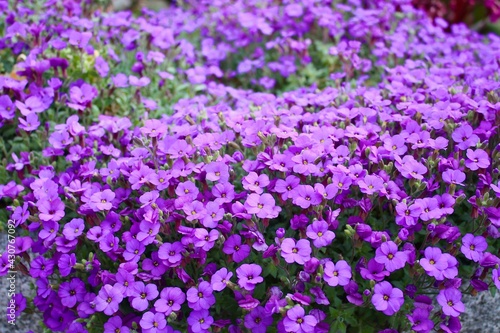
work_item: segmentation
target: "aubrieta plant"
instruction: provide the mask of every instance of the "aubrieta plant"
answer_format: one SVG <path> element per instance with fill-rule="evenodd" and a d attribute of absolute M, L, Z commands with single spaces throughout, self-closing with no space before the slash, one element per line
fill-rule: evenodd
<path fill-rule="evenodd" d="M 500 198 L 499 169 L 500 83 L 500 37 L 481 36 L 462 25 L 449 26 L 443 19 L 431 20 L 408 0 L 346 1 L 317 0 L 263 1 L 240 0 L 192 1 L 157 12 L 144 9 L 137 18 L 129 12 L 106 12 L 93 1 L 52 0 L 44 2 L 0 1 L 0 57 L 3 74 L 0 78 L 1 221 L 15 221 L 15 269 L 32 278 L 33 295 L 15 294 L 17 317 L 41 312 L 44 323 L 33 323 L 33 332 L 101 333 L 244 332 L 308 333 L 339 332 L 460 332 L 464 296 L 500 289 Z M 7 250 L 0 258 L 0 275 L 6 275 L 10 266 Z"/>

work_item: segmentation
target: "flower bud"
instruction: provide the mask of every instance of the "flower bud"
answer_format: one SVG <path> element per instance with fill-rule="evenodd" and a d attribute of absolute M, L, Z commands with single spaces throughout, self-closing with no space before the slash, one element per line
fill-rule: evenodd
<path fill-rule="evenodd" d="M 313 274 L 317 269 L 320 264 L 320 261 L 316 258 L 314 257 L 309 260 L 310 261 L 305 262 L 304 267 L 304 271 L 308 273 Z"/>

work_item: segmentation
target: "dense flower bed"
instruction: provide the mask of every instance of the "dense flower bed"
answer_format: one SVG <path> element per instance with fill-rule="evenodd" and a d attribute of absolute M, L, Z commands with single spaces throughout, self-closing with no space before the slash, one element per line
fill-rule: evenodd
<path fill-rule="evenodd" d="M 16 236 L 1 258 L 0 276 L 14 268 L 33 278 L 35 298 L 16 293 L 16 317 L 41 311 L 46 332 L 90 333 L 237 332 L 338 332 L 459 331 L 463 295 L 500 289 L 499 248 L 500 227 L 499 140 L 500 111 L 499 92 L 500 38 L 479 35 L 460 24 L 449 27 L 441 18 L 433 21 L 406 1 L 200 1 L 156 13 L 146 10 L 137 18 L 126 12 L 108 13 L 87 2 L 52 1 L 23 4 L 0 2 L 0 58 L 5 75 L 0 78 L 0 124 L 1 128 L 0 215 L 4 227 L 13 229 Z M 37 323 L 32 331 L 41 332 Z"/>

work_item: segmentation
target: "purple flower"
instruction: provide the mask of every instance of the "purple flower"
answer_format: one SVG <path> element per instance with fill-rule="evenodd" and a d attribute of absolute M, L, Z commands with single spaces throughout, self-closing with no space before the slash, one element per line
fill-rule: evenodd
<path fill-rule="evenodd" d="M 281 248 L 281 255 L 285 260 L 286 262 L 290 264 L 295 262 L 301 265 L 310 260 L 310 256 L 312 251 L 309 241 L 305 239 L 301 239 L 295 243 L 295 240 L 291 238 L 287 238 L 282 241 Z"/>
<path fill-rule="evenodd" d="M 201 309 L 203 310 L 196 311 L 192 311 L 187 319 L 187 321 L 192 332 L 195 333 L 204 332 L 208 332 L 208 330 L 213 323 L 214 323 L 214 318 L 209 315 L 209 311 L 206 309 Z"/>
<path fill-rule="evenodd" d="M 500 290 L 500 268 L 494 268 L 492 271 L 492 280 L 497 288 L 498 289 Z"/>
<path fill-rule="evenodd" d="M 261 195 L 255 193 L 251 193 L 247 198 L 245 202 L 245 208 L 249 214 L 256 214 L 257 217 L 262 218 L 276 218 L 279 214 L 281 212 L 281 208 L 275 205 L 275 201 L 272 195 L 268 193 L 265 193 Z"/>
<path fill-rule="evenodd" d="M 157 300 L 154 305 L 157 312 L 164 313 L 166 317 L 172 312 L 176 312 L 181 309 L 181 305 L 185 302 L 186 298 L 185 294 L 180 288 L 176 287 L 167 287 L 162 290 L 160 294 L 160 299 Z"/>
<path fill-rule="evenodd" d="M 465 162 L 465 166 L 471 170 L 475 171 L 481 168 L 487 168 L 490 164 L 490 160 L 488 155 L 484 150 L 480 149 L 475 150 L 467 149 L 467 158 Z"/>
<path fill-rule="evenodd" d="M 102 287 L 94 301 L 95 303 L 95 307 L 96 311 L 103 312 L 109 316 L 113 315 L 114 313 L 118 311 L 119 305 L 123 299 L 123 294 L 121 288 L 114 287 L 109 284 L 107 284 Z"/>
<path fill-rule="evenodd" d="M 63 305 L 71 308 L 75 306 L 77 302 L 83 301 L 86 291 L 84 282 L 77 278 L 73 278 L 70 282 L 64 282 L 59 286 L 58 295 L 60 298 Z"/>
<path fill-rule="evenodd" d="M 140 256 L 144 253 L 145 249 L 146 248 L 144 244 L 136 239 L 131 239 L 131 240 L 127 242 L 125 246 L 126 246 L 125 250 L 123 254 L 123 258 L 128 261 L 134 262 L 138 262 L 140 258 Z"/>
<path fill-rule="evenodd" d="M 15 109 L 14 104 L 8 95 L 3 95 L 1 96 L 0 97 L 0 118 L 7 119 L 13 119 L 15 115 Z"/>
<path fill-rule="evenodd" d="M 95 67 L 96 70 L 101 77 L 105 77 L 108 75 L 109 71 L 109 66 L 105 59 L 100 56 L 96 58 L 94 67 Z"/>
<path fill-rule="evenodd" d="M 283 320 L 283 324 L 285 328 L 286 332 L 302 332 L 307 333 L 315 331 L 315 327 L 318 323 L 318 320 L 314 316 L 310 315 L 305 315 L 305 311 L 300 305 L 296 305 L 287 311 L 286 316 Z"/>
<path fill-rule="evenodd" d="M 256 285 L 263 282 L 263 278 L 259 275 L 262 273 L 262 267 L 256 264 L 244 264 L 237 268 L 236 272 L 238 279 L 238 285 L 242 288 L 249 291 L 253 291 Z"/>
<path fill-rule="evenodd" d="M 72 268 L 75 266 L 76 262 L 76 257 L 75 253 L 70 253 L 72 254 L 62 254 L 58 261 L 58 268 L 60 273 L 62 277 L 68 276 L 72 271 Z"/>
<path fill-rule="evenodd" d="M 227 284 L 230 280 L 233 275 L 234 274 L 226 269 L 228 268 L 222 268 L 213 274 L 211 278 L 211 283 L 213 290 L 217 291 L 221 291 L 226 288 Z"/>
<path fill-rule="evenodd" d="M 212 248 L 219 237 L 219 231 L 215 230 L 213 230 L 209 231 L 203 228 L 196 228 L 195 230 L 194 237 L 195 235 L 194 243 L 195 247 L 203 249 L 204 251 L 208 251 Z"/>
<path fill-rule="evenodd" d="M 154 299 L 159 295 L 156 284 L 148 284 L 146 285 L 142 282 L 135 282 L 133 288 L 131 306 L 135 309 L 139 311 L 143 311 L 147 309 L 149 305 L 149 301 Z"/>
<path fill-rule="evenodd" d="M 374 293 L 371 300 L 376 309 L 380 311 L 389 316 L 391 316 L 395 313 L 399 311 L 404 302 L 403 292 L 397 288 L 393 288 L 391 284 L 386 281 L 382 281 L 384 282 L 377 283 L 374 288 Z"/>
<path fill-rule="evenodd" d="M 358 185 L 362 193 L 370 195 L 377 193 L 383 188 L 384 188 L 384 182 L 382 178 L 378 176 L 374 175 L 368 175 L 358 182 Z"/>
<path fill-rule="evenodd" d="M 328 230 L 329 225 L 326 221 L 322 220 L 317 220 L 310 224 L 307 228 L 306 233 L 307 237 L 313 240 L 313 245 L 318 248 L 330 245 L 335 237 L 335 232 Z"/>
<path fill-rule="evenodd" d="M 237 263 L 239 263 L 249 256 L 251 250 L 250 246 L 246 244 L 242 244 L 241 237 L 240 235 L 231 235 L 225 242 L 223 247 L 223 251 L 225 254 L 232 255 L 233 260 Z"/>
<path fill-rule="evenodd" d="M 384 265 L 387 271 L 392 272 L 399 269 L 404 267 L 408 259 L 406 253 L 402 251 L 398 251 L 398 247 L 397 244 L 391 241 L 388 241 L 381 244 L 379 248 L 377 248 L 376 252 L 375 261 L 379 263 Z"/>
<path fill-rule="evenodd" d="M 482 236 L 475 236 L 469 233 L 462 238 L 462 242 L 461 251 L 465 256 L 467 258 L 475 262 L 479 262 L 482 257 L 482 253 L 487 249 L 488 245 L 485 238 Z"/>
<path fill-rule="evenodd" d="M 39 216 L 42 221 L 54 221 L 56 222 L 62 219 L 65 215 L 64 211 L 65 207 L 64 203 L 58 198 L 53 200 L 42 200 L 38 201 L 37 206 L 40 213 Z"/>
<path fill-rule="evenodd" d="M 335 264 L 330 261 L 326 262 L 324 266 L 324 273 L 323 278 L 330 286 L 334 287 L 338 285 L 342 286 L 346 286 L 349 282 L 352 276 L 351 268 L 348 263 L 344 260 L 340 260 Z"/>
<path fill-rule="evenodd" d="M 31 262 L 30 272 L 31 277 L 36 278 L 46 278 L 52 274 L 53 272 L 54 267 L 55 263 L 52 259 L 48 259 L 42 256 L 38 256 L 33 260 Z M 7 250 L 6 252 L 3 253 L 7 253 Z"/>
<path fill-rule="evenodd" d="M 34 131 L 38 129 L 40 125 L 40 122 L 38 117 L 36 113 L 31 113 L 26 116 L 26 119 L 22 118 L 18 118 L 19 122 L 19 128 L 20 128 L 28 132 L 30 132 Z"/>
<path fill-rule="evenodd" d="M 444 280 L 443 271 L 448 268 L 448 264 L 447 257 L 443 255 L 441 249 L 433 247 L 427 247 L 424 252 L 425 258 L 420 259 L 420 264 L 424 269 L 429 276 L 433 276 L 438 280 Z"/>
<path fill-rule="evenodd" d="M 263 188 L 265 188 L 268 184 L 269 186 L 269 178 L 266 174 L 262 174 L 258 175 L 258 174 L 254 172 L 250 172 L 246 177 L 243 177 L 242 182 L 243 188 L 250 191 L 254 192 L 258 194 L 262 194 L 263 192 Z"/>
<path fill-rule="evenodd" d="M 452 139 L 457 143 L 457 147 L 461 150 L 465 150 L 470 147 L 475 145 L 479 142 L 479 138 L 477 135 L 473 134 L 473 129 L 470 125 L 466 124 L 455 129 L 455 130 L 452 134 Z"/>
<path fill-rule="evenodd" d="M 228 183 L 217 183 L 212 189 L 212 193 L 215 197 L 214 201 L 220 204 L 229 203 L 233 200 L 235 196 L 234 187 L 232 184 Z"/>
<path fill-rule="evenodd" d="M 429 319 L 429 311 L 426 309 L 419 308 L 415 308 L 412 314 L 407 316 L 408 319 L 412 325 L 412 330 L 416 332 L 429 332 L 433 329 L 434 325 L 433 321 Z"/>
<path fill-rule="evenodd" d="M 323 197 L 320 193 L 316 192 L 312 186 L 308 185 L 298 185 L 295 189 L 292 195 L 292 199 L 294 204 L 299 206 L 304 209 L 308 209 L 311 205 L 314 206 L 318 205 L 323 201 Z"/>
<path fill-rule="evenodd" d="M 221 162 L 211 162 L 205 166 L 206 175 L 206 179 L 212 181 L 217 181 L 222 182 L 220 183 L 227 182 L 229 179 L 229 168 L 225 163 Z"/>
<path fill-rule="evenodd" d="M 110 210 L 113 206 L 112 202 L 115 198 L 115 193 L 112 191 L 108 189 L 104 190 L 105 191 L 95 193 L 91 196 L 89 205 L 90 205 L 95 212 L 106 210 Z"/>
<path fill-rule="evenodd" d="M 122 320 L 119 316 L 115 316 L 108 319 L 108 320 L 104 325 L 104 333 L 117 333 L 115 332 L 124 333 L 129 333 L 130 329 L 126 326 L 124 326 Z"/>
<path fill-rule="evenodd" d="M 273 321 L 272 315 L 266 311 L 262 306 L 258 306 L 245 316 L 244 321 L 244 326 L 252 332 L 255 333 L 265 333 L 270 325 L 272 325 Z"/>
<path fill-rule="evenodd" d="M 179 242 L 172 243 L 165 243 L 161 245 L 158 251 L 158 257 L 163 260 L 168 267 L 174 267 L 179 265 L 182 259 L 182 254 L 185 250 L 183 245 Z"/>
<path fill-rule="evenodd" d="M 63 230 L 63 234 L 67 240 L 72 240 L 80 236 L 83 232 L 85 228 L 85 225 L 83 219 L 77 218 L 73 218 L 69 223 L 65 224 Z"/>
<path fill-rule="evenodd" d="M 281 198 L 284 200 L 289 200 L 287 199 L 292 198 L 292 194 L 294 190 L 300 183 L 300 179 L 293 175 L 289 175 L 291 176 L 287 176 L 285 180 L 279 179 L 278 179 L 274 188 L 276 192 L 281 194 Z"/>
<path fill-rule="evenodd" d="M 442 306 L 443 313 L 448 316 L 457 317 L 465 311 L 465 305 L 461 302 L 462 294 L 458 289 L 452 288 L 449 288 L 441 290 L 436 298 L 437 302 Z"/>
<path fill-rule="evenodd" d="M 165 315 L 161 313 L 154 313 L 149 311 L 144 313 L 139 323 L 143 333 L 167 333 L 168 331 L 167 321 Z"/>
<path fill-rule="evenodd" d="M 188 289 L 187 294 L 187 299 L 189 307 L 194 310 L 197 311 L 205 309 L 208 310 L 211 306 L 215 304 L 215 298 L 213 294 L 213 290 L 210 283 L 206 281 L 202 281 L 198 287 L 192 287 Z"/>

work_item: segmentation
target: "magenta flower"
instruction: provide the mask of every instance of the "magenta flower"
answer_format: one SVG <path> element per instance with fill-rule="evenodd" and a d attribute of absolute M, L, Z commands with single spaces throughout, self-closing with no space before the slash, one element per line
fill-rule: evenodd
<path fill-rule="evenodd" d="M 482 236 L 475 236 L 469 233 L 462 238 L 462 242 L 461 251 L 465 256 L 467 258 L 475 262 L 479 262 L 481 259 L 484 251 L 487 249 L 488 245 L 485 238 Z"/>
<path fill-rule="evenodd" d="M 384 282 L 377 283 L 374 288 L 374 293 L 371 300 L 376 309 L 380 311 L 389 316 L 391 316 L 395 313 L 399 311 L 404 302 L 403 292 L 397 288 L 393 288 L 391 284 L 386 281 L 382 281 Z"/>
<path fill-rule="evenodd" d="M 375 261 L 379 263 L 384 265 L 387 271 L 392 272 L 396 270 L 400 269 L 404 267 L 408 259 L 406 253 L 402 251 L 398 251 L 398 246 L 393 241 L 388 241 L 381 244 L 379 248 L 377 248 L 376 252 Z"/>
<path fill-rule="evenodd" d="M 95 310 L 101 312 L 109 316 L 113 315 L 114 313 L 118 311 L 119 305 L 123 299 L 123 295 L 121 289 L 110 285 L 111 284 L 107 284 L 102 287 L 94 301 L 95 303 Z"/>
<path fill-rule="evenodd" d="M 309 241 L 305 239 L 301 239 L 297 242 L 292 238 L 287 238 L 282 241 L 281 246 L 281 255 L 287 263 L 291 264 L 295 262 L 301 265 L 310 260 L 312 251 Z"/>
<path fill-rule="evenodd" d="M 324 266 L 324 271 L 323 278 L 330 286 L 334 287 L 338 285 L 342 286 L 346 286 L 349 282 L 352 276 L 351 268 L 348 263 L 344 260 L 340 260 L 335 264 L 330 261 L 326 262 Z"/>
<path fill-rule="evenodd" d="M 462 313 L 465 311 L 465 306 L 461 301 L 462 297 L 462 293 L 457 289 L 453 288 L 441 289 L 436 299 L 437 301 L 442 307 L 443 314 L 454 317 L 458 317 Z"/>
<path fill-rule="evenodd" d="M 311 333 L 315 331 L 315 328 L 319 321 L 312 315 L 305 315 L 305 311 L 300 305 L 296 305 L 287 311 L 286 316 L 283 320 L 283 324 L 285 328 L 286 332 L 298 332 Z"/>

